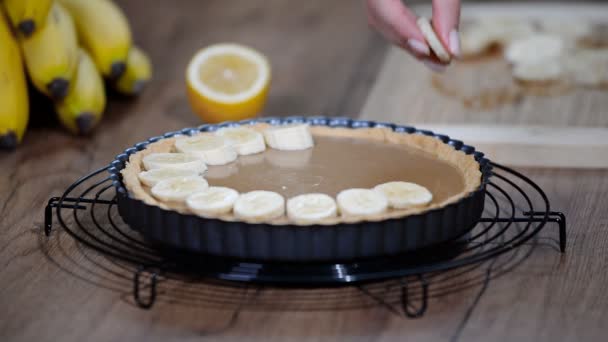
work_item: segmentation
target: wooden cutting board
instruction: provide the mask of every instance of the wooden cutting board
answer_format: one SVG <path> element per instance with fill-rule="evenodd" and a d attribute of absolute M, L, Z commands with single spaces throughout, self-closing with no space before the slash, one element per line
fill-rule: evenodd
<path fill-rule="evenodd" d="M 582 168 L 608 168 L 608 89 L 567 89 L 561 86 L 523 91 L 514 85 L 507 65 L 498 57 L 472 62 L 455 62 L 443 75 L 434 74 L 401 50 L 392 47 L 387 56 L 372 90 L 363 108 L 361 118 L 407 124 L 433 130 L 461 140 L 484 152 L 495 161 L 512 166 Z M 608 4 L 587 3 L 567 4 L 508 4 L 464 4 L 462 14 L 463 20 L 483 16 L 544 18 L 551 17 L 565 17 L 608 22 Z M 416 12 L 421 15 L 430 16 L 430 7 L 417 7 Z"/>

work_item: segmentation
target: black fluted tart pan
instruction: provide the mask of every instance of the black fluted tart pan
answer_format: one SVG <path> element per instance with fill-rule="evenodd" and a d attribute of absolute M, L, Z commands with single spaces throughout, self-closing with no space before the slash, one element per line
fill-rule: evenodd
<path fill-rule="evenodd" d="M 343 118 L 313 117 L 288 117 L 284 118 L 265 118 L 218 124 L 207 124 L 194 128 L 189 128 L 151 138 L 125 150 L 112 161 L 109 171 L 116 191 L 118 212 L 130 227 L 161 246 L 192 252 L 217 256 L 256 260 L 290 262 L 325 261 L 344 261 L 407 253 L 455 240 L 466 236 L 479 220 L 484 209 L 485 189 L 492 172 L 490 162 L 473 147 L 443 135 L 407 126 Z M 221 127 L 257 124 L 258 122 L 273 125 L 307 123 L 313 126 L 323 126 L 353 129 L 383 127 L 401 134 L 420 134 L 433 137 L 457 150 L 474 157 L 481 173 L 481 183 L 476 189 L 454 203 L 413 215 L 372 222 L 366 221 L 328 225 L 299 226 L 290 224 L 279 225 L 258 223 L 235 222 L 184 214 L 145 203 L 131 195 L 123 182 L 121 171 L 125 168 L 130 156 L 146 148 L 149 144 L 181 134 L 189 135 L 198 132 L 214 131 Z"/>

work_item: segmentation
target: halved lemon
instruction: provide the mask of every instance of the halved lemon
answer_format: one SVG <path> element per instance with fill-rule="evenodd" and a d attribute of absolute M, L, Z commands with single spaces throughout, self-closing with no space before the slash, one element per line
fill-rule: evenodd
<path fill-rule="evenodd" d="M 189 101 L 195 113 L 205 122 L 214 123 L 230 120 L 238 120 L 255 117 L 262 109 L 265 104 L 271 77 L 270 64 L 265 56 L 251 48 L 242 45 L 225 43 L 213 45 L 200 50 L 194 55 L 187 68 L 186 79 Z"/>

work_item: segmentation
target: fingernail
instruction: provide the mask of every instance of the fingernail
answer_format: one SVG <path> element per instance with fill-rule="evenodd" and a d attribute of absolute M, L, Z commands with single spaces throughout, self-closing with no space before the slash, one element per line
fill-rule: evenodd
<path fill-rule="evenodd" d="M 436 72 L 440 73 L 444 71 L 446 67 L 444 65 L 428 60 L 423 60 L 422 62 L 430 69 L 435 72 Z"/>
<path fill-rule="evenodd" d="M 454 57 L 459 57 L 461 52 L 460 49 L 460 40 L 458 31 L 454 29 L 449 34 L 449 47 L 451 51 L 452 55 L 456 56 Z"/>
<path fill-rule="evenodd" d="M 407 45 L 413 50 L 417 53 L 423 55 L 428 56 L 430 55 L 430 51 L 428 46 L 424 43 L 414 39 L 408 39 L 407 41 Z"/>

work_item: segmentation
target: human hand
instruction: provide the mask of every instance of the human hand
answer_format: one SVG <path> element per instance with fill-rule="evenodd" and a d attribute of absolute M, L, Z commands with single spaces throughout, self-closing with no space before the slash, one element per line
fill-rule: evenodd
<path fill-rule="evenodd" d="M 389 41 L 407 51 L 434 71 L 444 71 L 446 64 L 441 62 L 431 54 L 431 50 L 417 24 L 417 16 L 399 0 L 366 0 L 369 23 Z M 460 14 L 460 0 L 432 0 L 432 7 L 433 11 L 432 24 L 442 44 L 453 57 L 458 57 L 460 53 L 460 44 L 458 30 L 458 26 Z"/>

